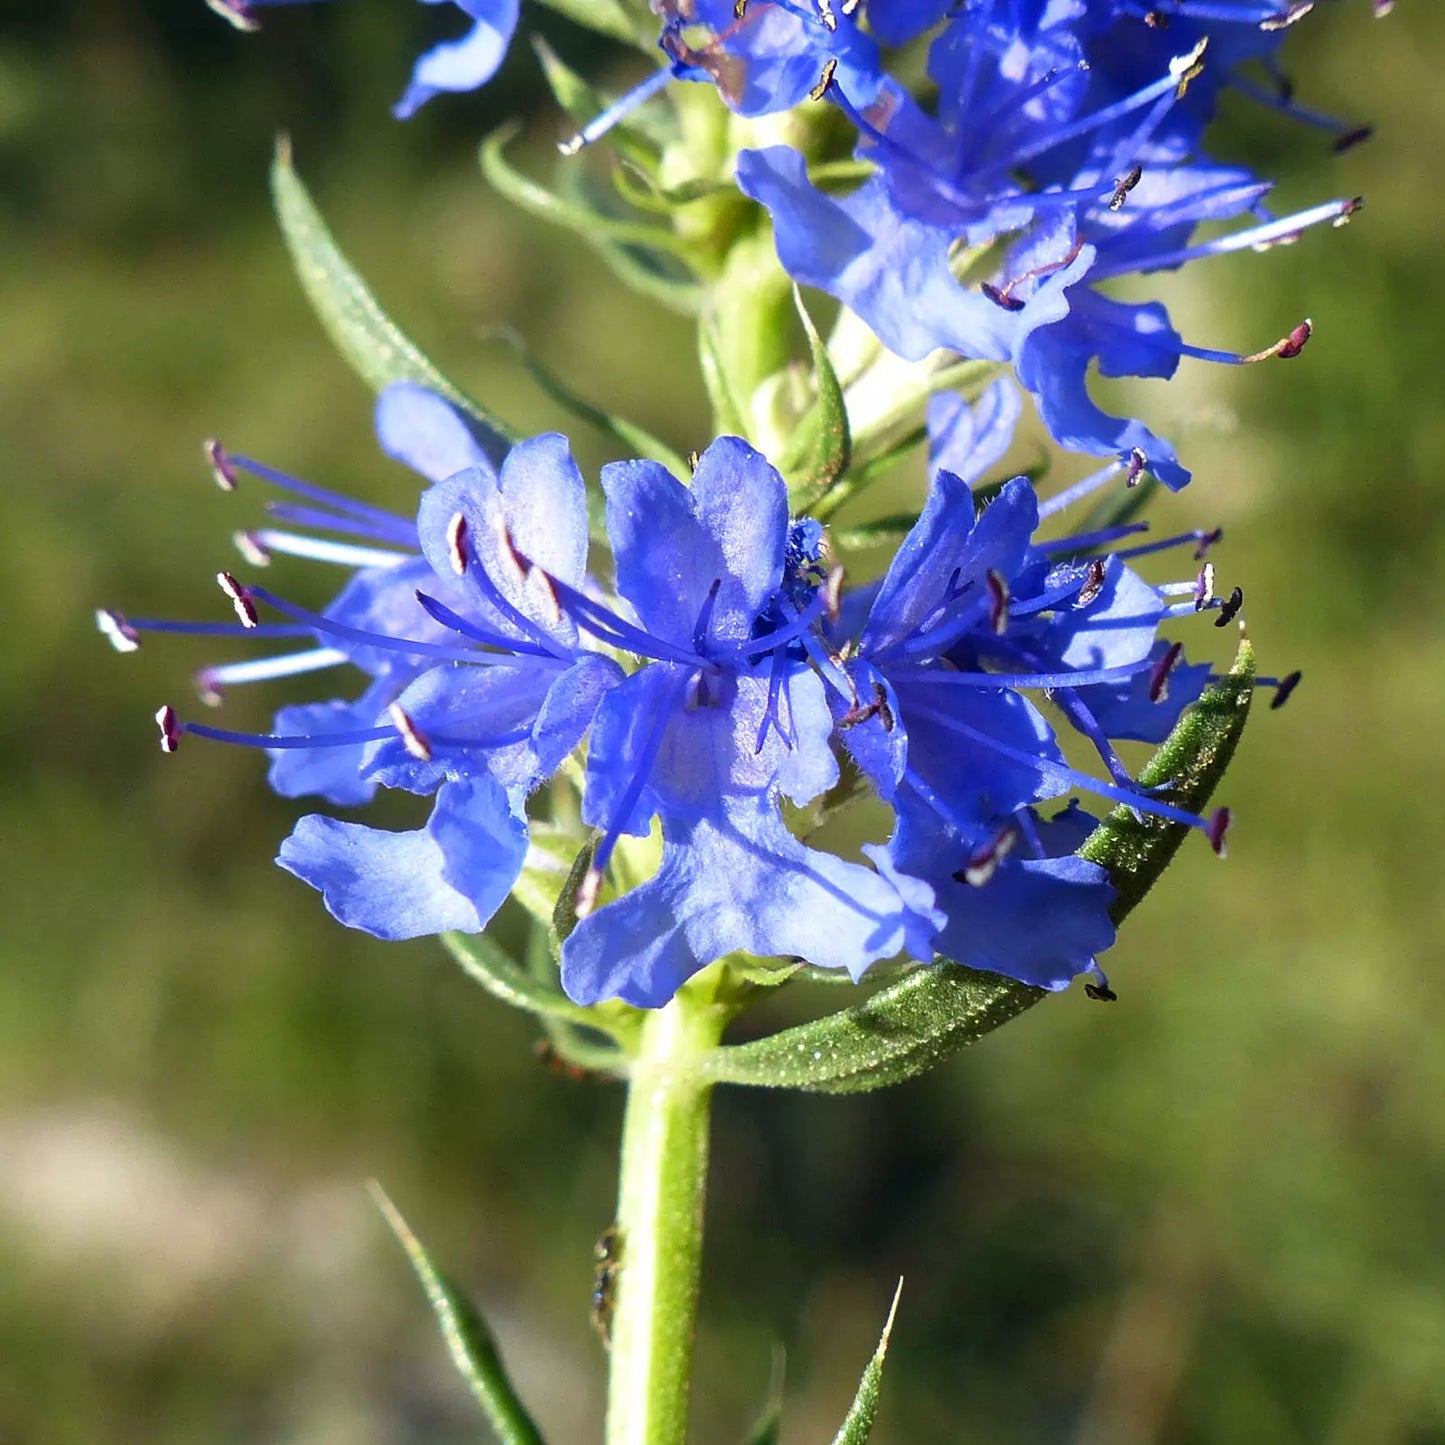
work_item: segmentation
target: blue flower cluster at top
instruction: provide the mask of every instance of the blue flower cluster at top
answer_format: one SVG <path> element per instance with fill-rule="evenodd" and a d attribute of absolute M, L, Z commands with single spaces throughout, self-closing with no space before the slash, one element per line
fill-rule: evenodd
<path fill-rule="evenodd" d="M 1176 489 L 1189 479 L 1172 446 L 1139 420 L 1110 417 L 1091 400 L 1086 382 L 1091 367 L 1108 376 L 1170 377 L 1185 356 L 1232 364 L 1298 354 L 1309 335 L 1307 322 L 1264 350 L 1245 355 L 1186 344 L 1159 302 L 1124 303 L 1100 286 L 1122 276 L 1176 269 L 1194 259 L 1294 240 L 1308 226 L 1348 220 L 1360 201 L 1341 199 L 1280 219 L 1263 206 L 1271 186 L 1242 168 L 1217 164 L 1199 155 L 1202 132 L 1226 83 L 1258 88 L 1238 68 L 1245 60 L 1270 60 L 1283 31 L 1312 6 L 1284 3 L 1181 3 L 1150 6 L 1128 0 L 983 0 L 952 11 L 930 43 L 928 70 L 938 101 L 929 112 L 879 67 L 826 68 L 820 88 L 858 127 L 857 157 L 872 163 L 872 175 L 849 195 L 832 195 L 811 183 L 804 155 L 786 145 L 741 152 L 737 184 L 771 213 L 781 263 L 796 280 L 831 293 L 855 311 L 891 350 L 913 361 L 939 350 L 1011 363 L 1055 438 L 1064 446 L 1101 456 L 1140 453 L 1152 473 Z M 1202 243 L 1191 240 L 1200 224 L 1248 218 L 1248 225 Z M 909 33 L 926 18 L 923 6 L 900 7 L 898 29 Z M 884 9 L 869 10 L 876 30 Z"/>
<path fill-rule="evenodd" d="M 1087 376 L 1169 378 L 1185 357 L 1234 364 L 1298 355 L 1311 331 L 1305 321 L 1265 348 L 1242 353 L 1185 343 L 1160 302 L 1122 302 L 1099 288 L 1118 277 L 1176 269 L 1197 258 L 1292 241 L 1312 225 L 1344 222 L 1359 208 L 1359 198 L 1337 199 L 1279 219 L 1264 206 L 1272 183 L 1204 157 L 1199 147 L 1221 91 L 1229 85 L 1335 133 L 1341 146 L 1366 133 L 1297 106 L 1274 58 L 1285 32 L 1316 8 L 1312 0 L 892 0 L 656 0 L 665 66 L 585 128 L 574 145 L 593 140 L 672 79 L 707 82 L 742 116 L 772 115 L 825 95 L 858 126 L 857 156 L 875 168 L 861 187 L 841 197 L 813 185 L 803 153 L 781 144 L 738 155 L 736 183 L 772 215 L 780 260 L 793 278 L 843 300 L 893 352 L 914 361 L 938 350 L 1011 363 L 1054 437 L 1066 447 L 1101 456 L 1142 454 L 1151 473 L 1175 489 L 1190 479 L 1173 446 L 1140 419 L 1110 416 L 1089 395 Z M 517 25 L 519 0 L 455 0 L 474 20 L 469 35 L 425 54 L 397 111 L 406 116 L 437 91 L 473 88 L 495 73 Z M 884 52 L 930 33 L 927 71 L 938 101 L 928 112 L 889 73 Z M 221 10 L 244 21 L 256 6 L 303 0 L 211 0 Z M 1191 240 L 1199 225 L 1244 219 L 1248 224 L 1201 243 Z"/>
<path fill-rule="evenodd" d="M 1042 504 L 1027 479 L 1008 480 L 983 506 L 970 487 L 1005 452 L 1021 405 L 1016 388 L 1000 381 L 975 406 L 942 394 L 929 407 L 932 481 L 926 507 L 880 583 L 845 592 L 816 521 L 791 518 L 782 477 L 745 441 L 723 436 L 702 454 L 689 487 L 651 460 L 614 463 L 601 472 L 615 576 L 609 588 L 590 569 L 585 487 L 563 436 L 524 440 L 495 467 L 461 413 L 414 384 L 392 385 L 377 404 L 380 444 L 430 481 L 414 521 L 329 492 L 212 445 L 217 479 L 230 489 L 244 473 L 280 488 L 276 526 L 237 536 L 252 563 L 284 552 L 346 567 L 351 579 L 322 614 L 220 573 L 238 622 L 190 623 L 99 613 L 100 628 L 125 652 L 150 631 L 302 639 L 301 650 L 207 668 L 198 681 L 211 702 L 232 686 L 348 664 L 368 679 L 357 698 L 282 708 L 271 734 L 250 736 L 158 713 L 164 749 L 174 752 L 184 733 L 267 748 L 277 791 L 355 806 L 384 786 L 436 798 L 426 826 L 398 834 L 316 813 L 299 821 L 277 861 L 316 888 L 341 922 L 388 939 L 483 928 L 515 884 L 528 853 L 527 799 L 586 742 L 582 816 L 599 840 L 562 956 L 562 983 L 575 1000 L 660 1005 L 696 970 L 733 952 L 804 959 L 857 977 L 879 958 L 941 954 L 1050 988 L 1063 987 L 1113 941 L 1105 874 L 1073 854 L 1092 821 L 1073 803 L 1046 817 L 1038 809 L 1079 789 L 1203 829 L 1218 848 L 1226 818 L 1196 818 L 1132 783 L 1111 740 L 1160 740 L 1209 677 L 1158 636 L 1161 622 L 1213 609 L 1227 622 L 1240 603 L 1215 599 L 1211 563 L 1174 585 L 1149 586 L 1126 563 L 1137 553 L 1213 542 L 1199 533 L 1117 549 L 1142 523 L 1041 542 L 1039 524 L 1126 471 L 1116 463 Z M 808 846 L 786 827 L 781 800 L 804 806 L 838 788 L 845 753 L 896 815 L 891 838 L 854 862 Z M 602 891 L 618 840 L 647 834 L 661 820 L 662 858 L 654 876 L 615 898 Z M 1107 781 L 1073 770 L 1029 693 L 1045 692 L 1101 756 Z"/>

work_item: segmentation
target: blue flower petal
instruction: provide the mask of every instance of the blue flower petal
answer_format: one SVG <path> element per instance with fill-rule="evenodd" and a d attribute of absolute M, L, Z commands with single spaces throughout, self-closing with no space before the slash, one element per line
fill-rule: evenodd
<path fill-rule="evenodd" d="M 465 91 L 477 88 L 492 78 L 503 60 L 517 25 L 520 0 L 453 0 L 474 21 L 471 30 L 459 40 L 441 43 L 423 54 L 416 63 L 410 84 L 393 112 L 398 119 L 407 119 L 424 103 L 438 93 Z M 444 3 L 444 0 L 425 0 L 425 3 Z"/>
<path fill-rule="evenodd" d="M 375 405 L 374 424 L 379 443 L 385 452 L 433 482 L 439 482 L 470 466 L 492 472 L 490 460 L 471 424 L 458 409 L 431 390 L 412 382 L 395 382 L 382 390 Z"/>
<path fill-rule="evenodd" d="M 787 494 L 783 479 L 763 456 L 737 437 L 714 440 L 701 457 L 690 489 L 652 461 L 619 462 L 603 467 L 600 479 L 607 498 L 607 525 L 616 560 L 618 588 L 648 629 L 660 637 L 691 648 L 699 619 L 708 613 L 707 641 L 734 642 L 749 637 L 757 618 L 780 585 L 788 534 Z"/>
<path fill-rule="evenodd" d="M 1013 381 L 1005 376 L 991 384 L 977 401 L 971 404 L 956 393 L 935 393 L 930 399 L 927 412 L 930 476 L 947 469 L 971 487 L 1008 452 L 1022 408 L 1022 396 Z"/>
<path fill-rule="evenodd" d="M 664 852 L 657 875 L 581 921 L 562 948 L 562 983 L 569 996 L 585 1005 L 616 997 L 640 1007 L 660 1007 L 695 971 L 738 950 L 759 957 L 797 957 L 859 977 L 873 961 L 890 957 L 931 934 L 933 919 L 921 919 L 888 879 L 868 868 L 805 847 L 790 834 L 772 804 L 754 800 L 732 800 L 721 813 L 688 821 L 664 822 Z"/>
<path fill-rule="evenodd" d="M 342 923 L 387 940 L 398 940 L 453 930 L 480 931 L 503 901 L 519 874 L 527 845 L 527 825 L 498 784 L 486 778 L 444 786 L 427 827 L 410 832 L 392 833 L 317 815 L 304 816 L 282 845 L 276 862 L 323 893 L 324 906 Z"/>
<path fill-rule="evenodd" d="M 366 743 L 345 746 L 267 750 L 271 761 L 267 782 L 282 797 L 319 796 L 338 806 L 360 805 L 372 800 L 377 784 L 361 776 Z M 359 730 L 374 726 L 395 687 L 383 679 L 354 702 L 335 700 L 284 707 L 276 713 L 273 730 L 278 735 L 315 736 Z"/>

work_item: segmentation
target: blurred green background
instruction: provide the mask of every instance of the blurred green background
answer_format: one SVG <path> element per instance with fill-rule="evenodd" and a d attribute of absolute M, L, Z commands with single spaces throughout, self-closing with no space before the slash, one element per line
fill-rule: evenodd
<path fill-rule="evenodd" d="M 593 1240 L 610 1219 L 620 1091 L 551 1075 L 533 1058 L 531 1026 L 479 994 L 430 944 L 384 945 L 344 932 L 269 859 L 298 810 L 265 791 L 259 757 L 203 744 L 163 761 L 149 716 L 214 650 L 157 639 L 120 659 L 92 631 L 91 609 L 210 616 L 230 531 L 260 518 L 256 491 L 225 498 L 209 484 L 197 444 L 212 433 L 289 469 L 406 509 L 416 485 L 370 442 L 368 395 L 329 350 L 290 275 L 264 196 L 271 135 L 283 126 L 333 226 L 388 306 L 464 385 L 526 428 L 567 424 L 485 331 L 508 322 L 578 388 L 686 448 L 708 439 L 687 328 L 621 292 L 587 252 L 528 223 L 487 192 L 473 164 L 474 139 L 510 109 L 525 107 L 537 166 L 562 129 L 523 46 L 485 95 L 436 103 L 406 127 L 388 119 L 413 54 L 443 16 L 389 0 L 278 11 L 247 41 L 192 0 L 11 0 L 0 35 L 0 461 L 5 528 L 0 905 L 0 1442 L 45 1445 L 169 1442 L 446 1442 L 486 1438 L 360 1185 L 378 1175 L 448 1268 L 485 1304 L 523 1389 L 556 1442 L 596 1442 L 605 1362 L 586 1323 Z M 1198 480 L 1159 523 L 1227 527 L 1220 580 L 1243 585 L 1265 665 L 1307 677 L 1290 708 L 1255 722 L 1227 787 L 1238 825 L 1227 864 L 1192 846 L 1107 961 L 1122 1001 L 1105 1009 L 1071 991 L 928 1077 L 887 1094 L 842 1100 L 727 1093 L 718 1100 L 696 1414 L 700 1445 L 734 1441 L 763 1397 L 774 1340 L 789 1350 L 787 1442 L 831 1439 L 900 1273 L 908 1279 L 877 1443 L 1418 1445 L 1445 1440 L 1445 1011 L 1441 988 L 1442 543 L 1441 269 L 1445 13 L 1419 3 L 1378 24 L 1353 0 L 1298 27 L 1286 53 L 1306 101 L 1378 125 L 1375 142 L 1336 160 L 1316 135 L 1236 107 L 1219 145 L 1285 177 L 1283 204 L 1364 191 L 1370 207 L 1349 230 L 1199 268 L 1171 284 L 1176 317 L 1201 344 L 1256 348 L 1311 314 L 1319 329 L 1302 361 L 1227 373 L 1196 365 L 1143 402 L 1183 439 Z M 319 569 L 278 565 L 284 591 L 321 601 Z M 237 726 L 264 724 L 276 691 L 231 702 Z M 555 40 L 605 71 L 614 59 L 551 23 Z M 585 434 L 578 450 L 590 468 L 611 454 Z"/>

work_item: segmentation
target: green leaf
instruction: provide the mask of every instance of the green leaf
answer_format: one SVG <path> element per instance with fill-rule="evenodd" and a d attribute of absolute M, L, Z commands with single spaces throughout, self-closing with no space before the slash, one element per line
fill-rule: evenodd
<path fill-rule="evenodd" d="M 1048 995 L 1043 990 L 942 959 L 912 971 L 855 1006 L 750 1043 L 716 1048 L 700 1062 L 703 1071 L 717 1082 L 831 1093 L 863 1092 L 908 1080 L 996 1029 Z M 1209 688 L 1187 712 L 1138 776 L 1146 789 L 1170 784 L 1169 801 L 1191 811 L 1202 812 L 1234 753 L 1248 715 L 1254 672 L 1253 652 L 1247 639 L 1242 637 L 1232 672 Z M 1107 868 L 1117 895 L 1110 917 L 1121 923 L 1162 873 L 1191 828 L 1118 807 L 1088 837 L 1078 855 Z"/>
<path fill-rule="evenodd" d="M 714 429 L 718 435 L 734 435 L 747 439 L 751 431 L 745 410 L 734 392 L 722 359 L 715 317 L 708 316 L 699 327 L 699 351 L 700 369 L 713 414 Z"/>
<path fill-rule="evenodd" d="M 398 380 L 419 383 L 444 397 L 472 418 L 488 456 L 498 464 L 519 437 L 515 430 L 484 409 L 447 378 L 394 323 L 344 256 L 293 166 L 289 141 L 283 135 L 277 142 L 271 176 L 276 213 L 299 280 L 329 337 L 360 376 L 377 392 Z"/>
<path fill-rule="evenodd" d="M 840 1429 L 834 1438 L 833 1445 L 865 1445 L 871 1435 L 880 1397 L 885 1360 L 903 1283 L 900 1278 L 878 1345 L 863 1374 L 853 1403 Z"/>
<path fill-rule="evenodd" d="M 453 932 L 441 935 L 441 941 L 467 974 L 500 1001 L 534 1014 L 576 1025 L 608 1035 L 625 1048 L 631 1047 L 635 1030 L 629 1026 L 620 1006 L 605 1005 L 589 1009 L 575 1003 L 550 984 L 519 965 L 487 934 L 464 934 Z M 564 888 L 563 897 L 570 896 Z"/>
<path fill-rule="evenodd" d="M 560 58 L 550 44 L 541 35 L 532 35 L 531 42 L 549 87 L 561 108 L 580 126 L 587 124 L 607 108 L 610 101 Z"/>
<path fill-rule="evenodd" d="M 637 294 L 644 296 L 676 314 L 690 319 L 698 317 L 702 312 L 706 301 L 706 291 L 696 281 L 678 279 L 667 274 L 634 248 L 600 238 L 593 241 L 593 249 L 617 278 Z"/>
<path fill-rule="evenodd" d="M 646 50 L 656 44 L 656 23 L 651 24 L 651 36 L 633 20 L 627 8 L 617 0 L 541 0 L 544 4 L 588 30 L 606 35 L 625 44 Z"/>
<path fill-rule="evenodd" d="M 768 1392 L 762 1413 L 744 1439 L 743 1445 L 780 1445 L 786 1359 L 786 1354 L 782 1344 L 774 1346 L 772 1367 Z"/>
<path fill-rule="evenodd" d="M 1043 997 L 1045 992 L 995 974 L 972 970 L 944 959 L 917 969 L 853 1007 L 749 1043 L 717 1048 L 700 1061 L 701 1072 L 718 1082 L 838 1094 L 868 1091 L 906 1081 L 1003 1024 Z"/>
<path fill-rule="evenodd" d="M 624 447 L 628 457 L 644 457 L 660 462 L 682 481 L 689 477 L 688 464 L 673 450 L 640 426 L 606 412 L 581 398 L 536 360 L 520 335 L 509 329 L 500 329 L 492 333 L 515 351 L 533 379 L 553 400 L 580 419 L 596 427 Z"/>
<path fill-rule="evenodd" d="M 1252 646 L 1243 631 L 1231 672 L 1209 687 L 1185 715 L 1139 775 L 1139 782 L 1148 789 L 1170 784 L 1166 800 L 1184 809 L 1202 813 L 1232 759 L 1249 714 L 1256 666 Z M 1140 902 L 1171 861 L 1192 828 L 1149 815 L 1139 816 L 1122 805 L 1106 818 L 1079 850 L 1079 856 L 1106 867 L 1118 895 L 1110 914 L 1117 924 Z"/>
<path fill-rule="evenodd" d="M 449 1353 L 486 1416 L 501 1445 L 543 1445 L 543 1437 L 507 1377 L 496 1342 L 486 1324 L 460 1290 L 438 1271 L 422 1245 L 378 1183 L 373 1180 L 369 1187 L 373 1200 L 408 1256 L 440 1326 Z"/>
<path fill-rule="evenodd" d="M 804 305 L 799 289 L 793 286 L 793 299 L 809 341 L 818 399 L 795 433 L 795 440 L 781 460 L 780 469 L 788 483 L 791 501 L 795 511 L 807 511 L 820 504 L 850 465 L 852 446 L 847 408 L 843 392 L 824 343 Z"/>
<path fill-rule="evenodd" d="M 532 180 L 514 168 L 506 158 L 505 149 L 520 129 L 517 122 L 509 122 L 496 130 L 481 144 L 480 157 L 483 173 L 499 192 L 529 213 L 574 232 L 594 246 L 601 240 L 645 248 L 685 258 L 691 249 L 688 242 L 671 229 L 607 215 L 577 200 L 570 200 Z"/>

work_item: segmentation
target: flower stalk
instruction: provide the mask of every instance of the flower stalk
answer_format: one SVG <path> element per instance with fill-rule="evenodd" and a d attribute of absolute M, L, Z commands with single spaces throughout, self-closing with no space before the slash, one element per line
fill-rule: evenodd
<path fill-rule="evenodd" d="M 681 1445 L 686 1438 L 691 1371 L 700 1275 L 712 1084 L 698 1065 L 719 1040 L 732 1011 L 696 989 L 683 988 L 667 1006 L 648 1014 L 630 1075 L 621 1150 L 617 1220 L 618 1266 L 610 1326 L 611 1350 L 605 1445 Z"/>

